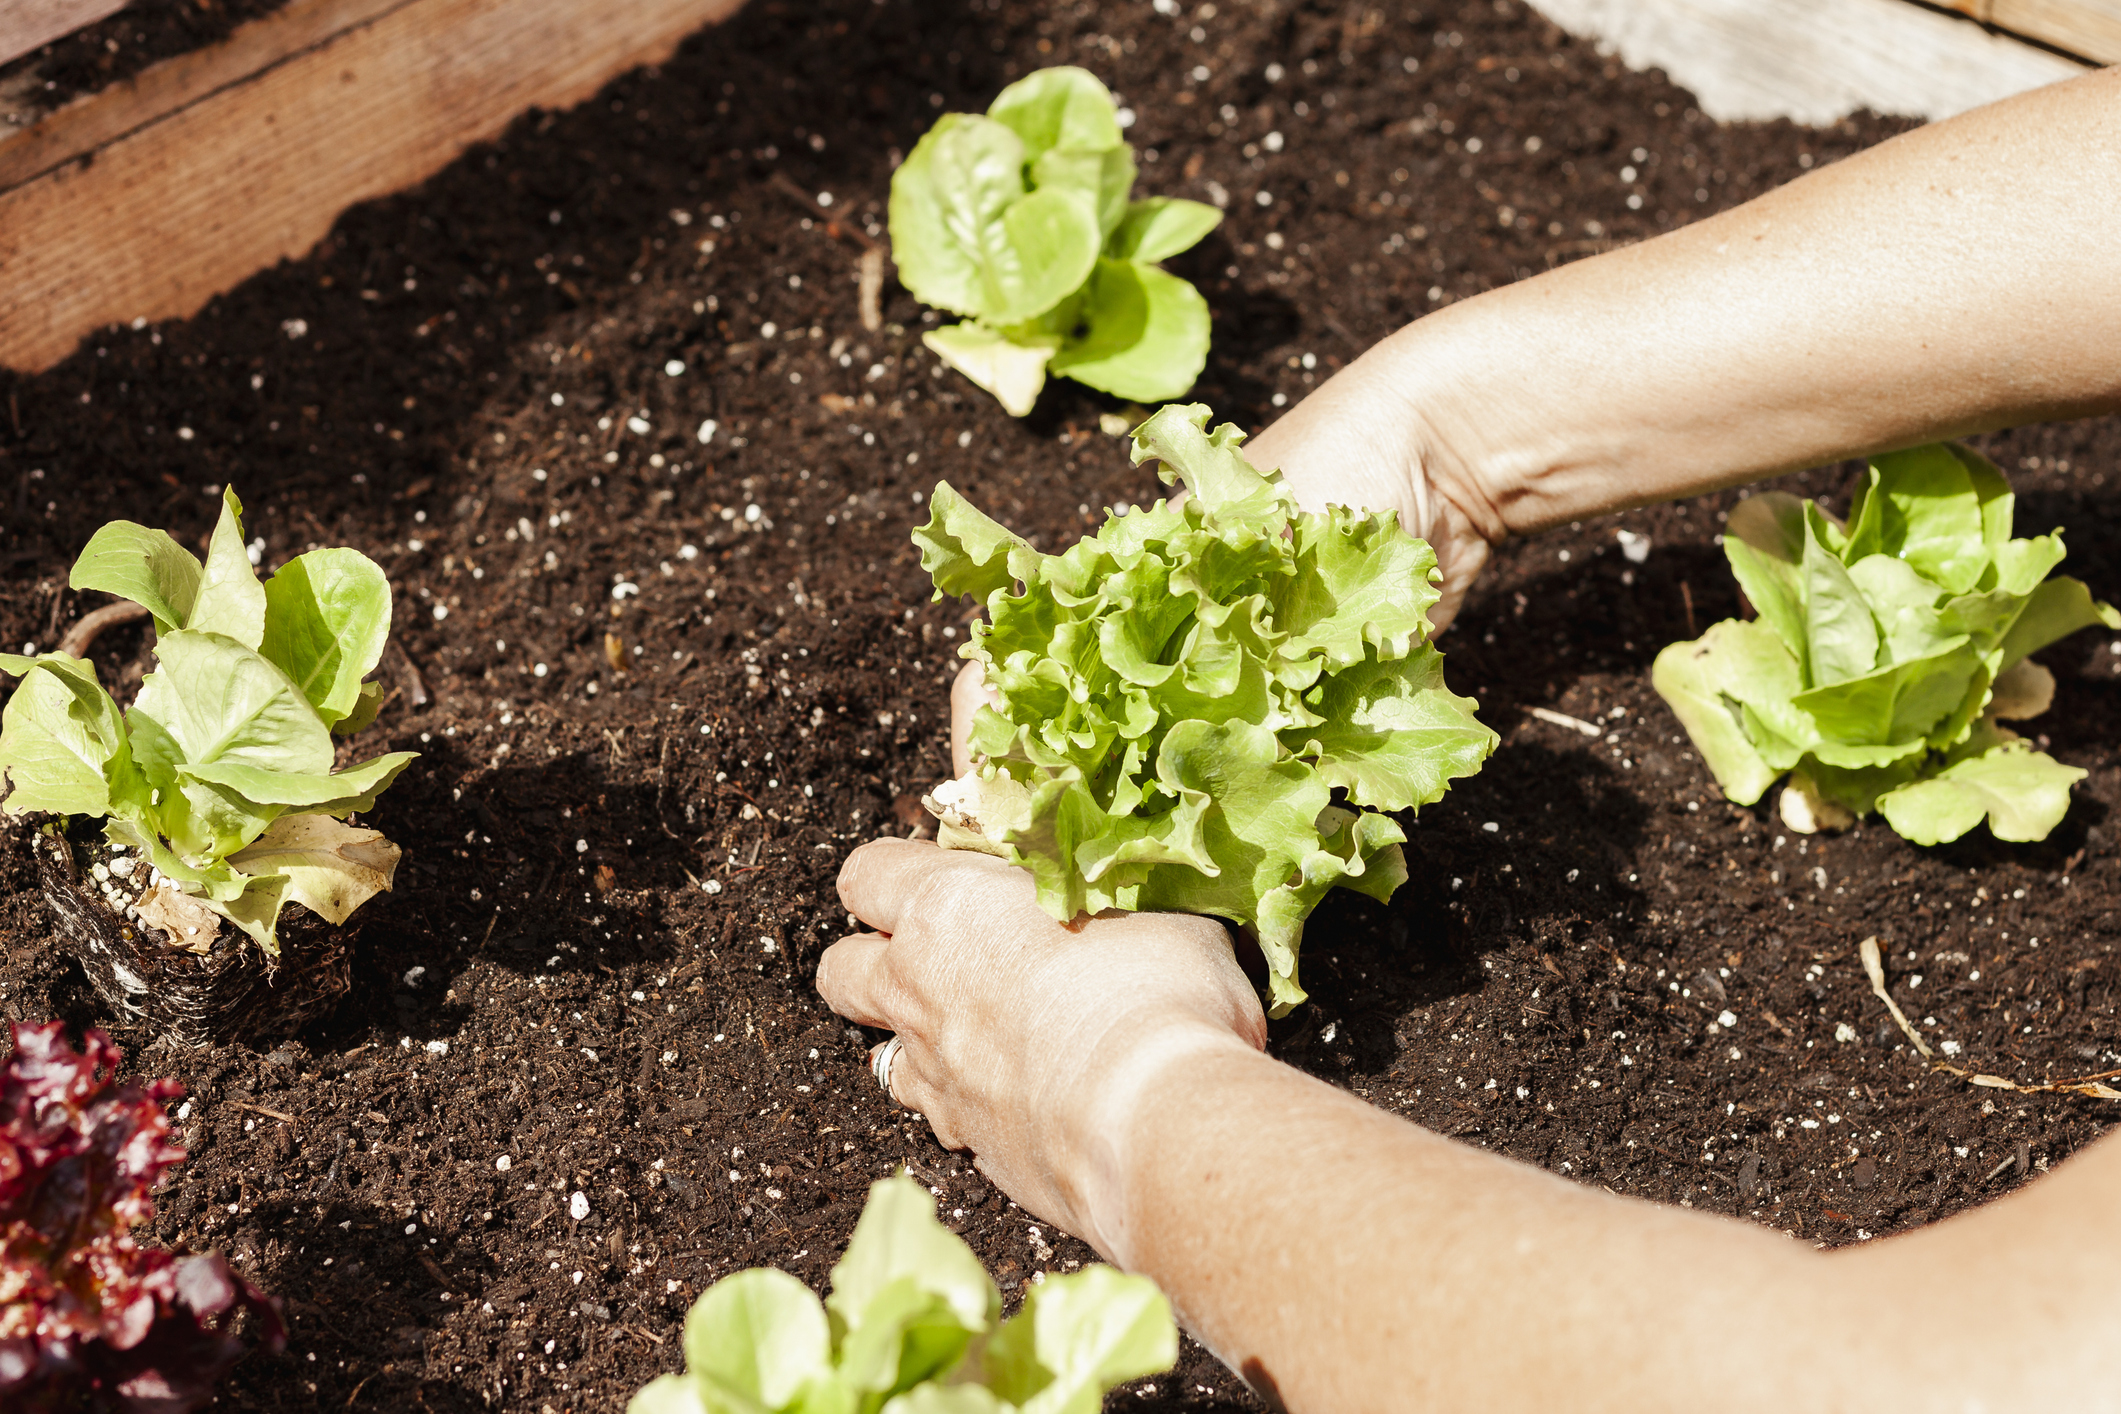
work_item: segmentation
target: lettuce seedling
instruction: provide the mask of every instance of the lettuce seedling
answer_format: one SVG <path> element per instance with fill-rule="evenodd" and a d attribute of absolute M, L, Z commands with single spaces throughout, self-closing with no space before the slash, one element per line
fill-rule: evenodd
<path fill-rule="evenodd" d="M 101 1031 L 88 1031 L 82 1053 L 67 1044 L 62 1023 L 12 1024 L 12 1048 L 0 1068 L 0 1405 L 11 1411 L 111 1411 L 126 1414 L 179 1414 L 207 1402 L 218 1379 L 247 1348 L 232 1328 L 238 1312 L 249 1311 L 266 1345 L 279 1349 L 283 1330 L 276 1304 L 211 1253 L 183 1257 L 135 1245 L 130 1229 L 152 1215 L 152 1188 L 185 1154 L 169 1142 L 165 1106 L 185 1093 L 174 1081 L 116 1082 L 120 1054 Z"/>
<path fill-rule="evenodd" d="M 2072 578 L 2048 578 L 2065 553 L 2060 534 L 2013 539 L 2013 495 L 1998 468 L 1969 448 L 1937 444 L 1875 457 L 1844 526 L 1815 504 L 1778 492 L 1750 497 L 1731 511 L 1723 538 L 1728 560 L 1758 619 L 1721 621 L 1696 641 L 1671 645 L 1657 657 L 1652 676 L 1730 800 L 1750 805 L 1788 771 L 1781 815 L 1796 829 L 1877 810 L 1901 836 L 1921 845 L 1956 839 L 1986 818 L 1998 839 L 2042 840 L 2067 812 L 2070 786 L 2086 773 L 2035 750 L 1999 722 L 2038 715 L 2052 700 L 2054 679 L 2026 655 L 2093 623 L 2121 628 L 2121 616 Z"/>
<path fill-rule="evenodd" d="M 1177 1356 L 1176 1328 L 1168 1304 L 1153 1282 L 1099 1265 L 1031 1285 L 1017 1315 L 1000 1321 L 1000 1295 L 970 1248 L 935 1219 L 930 1194 L 904 1175 L 876 1182 L 823 1302 L 797 1278 L 776 1269 L 746 1269 L 717 1282 L 694 1303 L 684 1325 L 685 1374 L 660 1376 L 632 1397 L 628 1414 L 1094 1414 L 1113 1385 L 1171 1368 Z"/>
<path fill-rule="evenodd" d="M 99 529 L 72 569 L 70 587 L 111 593 L 145 606 L 155 623 L 157 665 L 122 715 L 88 662 L 62 654 L 0 655 L 0 672 L 21 676 L 0 725 L 0 772 L 8 785 L 0 810 L 101 819 L 112 846 L 139 851 L 150 867 L 147 890 L 124 903 L 159 925 L 213 914 L 232 922 L 276 958 L 278 915 L 297 902 L 336 926 L 392 881 L 400 850 L 377 832 L 345 823 L 344 816 L 367 810 L 417 753 L 396 752 L 336 771 L 334 735 L 349 735 L 372 722 L 382 699 L 367 675 L 378 663 L 390 630 L 391 593 L 381 569 L 354 549 L 326 548 L 296 557 L 261 584 L 247 556 L 235 492 L 227 491 L 204 565 L 166 533 L 121 520 Z"/>
<path fill-rule="evenodd" d="M 983 768 L 934 800 L 954 842 L 988 848 L 1033 873 L 1041 906 L 1060 921 L 1110 908 L 1208 913 L 1255 927 L 1270 968 L 1271 1009 L 1279 1016 L 1304 998 L 1296 963 L 1305 916 L 1337 884 L 1386 901 L 1407 876 L 1400 825 L 1383 813 L 1428 805 L 1487 758 L 1498 738 L 1474 717 L 1475 703 L 1444 687 L 1441 655 L 1426 640 L 1437 562 L 1428 544 L 1405 533 L 1392 512 L 1300 512 L 1277 471 L 1262 476 L 1238 451 L 1244 434 L 1229 424 L 1207 431 L 1208 408 L 1168 405 L 1133 432 L 1134 461 L 1156 459 L 1166 484 L 1185 483 L 1189 498 L 1116 517 L 1060 555 L 1043 555 L 938 483 L 930 521 L 913 533 L 938 594 L 977 595 L 989 613 L 960 654 L 980 662 L 997 703 L 977 712 L 969 738 Z"/>
<path fill-rule="evenodd" d="M 1004 89 L 985 115 L 946 113 L 893 175 L 889 205 L 892 251 L 902 282 L 917 298 L 967 319 L 923 335 L 930 350 L 998 398 L 1013 416 L 1028 415 L 1050 371 L 1136 402 L 1157 402 L 1184 395 L 1204 367 L 1210 332 L 1207 304 L 1191 283 L 1163 271 L 1157 263 L 1192 247 L 1217 225 L 1222 214 L 1212 206 L 1171 197 L 1129 201 L 1137 169 L 1109 91 L 1083 68 L 1057 67 L 1038 71 Z"/>

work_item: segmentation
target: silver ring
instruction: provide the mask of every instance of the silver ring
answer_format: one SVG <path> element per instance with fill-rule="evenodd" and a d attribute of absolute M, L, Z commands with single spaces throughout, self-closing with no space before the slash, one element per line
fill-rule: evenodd
<path fill-rule="evenodd" d="M 902 1039 L 894 1034 L 890 1039 L 877 1049 L 871 1056 L 872 1073 L 885 1094 L 895 1100 L 891 1085 L 891 1075 L 894 1063 L 903 1047 Z"/>

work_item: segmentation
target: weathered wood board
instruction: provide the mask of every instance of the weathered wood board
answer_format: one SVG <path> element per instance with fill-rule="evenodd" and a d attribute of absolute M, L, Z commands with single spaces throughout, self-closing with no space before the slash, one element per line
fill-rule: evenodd
<path fill-rule="evenodd" d="M 104 18 L 122 8 L 129 0 L 0 0 L 0 64 L 10 62 L 76 30 Z"/>
<path fill-rule="evenodd" d="M 2104 64 L 2121 63 L 2121 0 L 1942 0 L 1948 7 L 1981 21 Z"/>
<path fill-rule="evenodd" d="M 1937 119 L 2085 71 L 2086 65 L 1905 0 L 1529 0 L 1534 7 L 1571 32 L 1612 47 L 1633 68 L 1659 68 L 1696 95 L 1703 112 L 1720 121 L 1754 121 L 1782 117 L 1810 125 L 1826 125 L 1858 109 Z M 2075 0 L 2075 3 L 2121 4 L 2121 0 Z M 2000 7 L 2014 0 L 1982 0 Z"/>
<path fill-rule="evenodd" d="M 414 185 L 533 106 L 564 107 L 581 101 L 625 69 L 664 59 L 685 36 L 734 12 L 742 0 L 329 0 L 299 0 L 217 45 L 164 63 L 130 81 L 84 98 L 0 142 L 0 364 L 31 372 L 65 359 L 87 332 L 119 321 L 180 318 L 260 268 L 310 250 L 347 206 Z"/>

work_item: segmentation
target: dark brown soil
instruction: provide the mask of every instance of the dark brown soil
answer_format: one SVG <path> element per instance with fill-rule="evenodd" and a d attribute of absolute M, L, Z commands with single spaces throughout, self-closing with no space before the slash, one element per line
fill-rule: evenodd
<path fill-rule="evenodd" d="M 639 1383 L 677 1365 L 681 1313 L 711 1280 L 769 1262 L 822 1284 L 873 1178 L 908 1163 L 1007 1288 L 1090 1255 L 1034 1225 L 874 1090 L 862 1035 L 819 1005 L 809 982 L 819 950 L 844 929 L 831 881 L 854 843 L 909 828 L 908 794 L 944 773 L 944 695 L 963 610 L 930 602 L 906 536 L 939 475 L 1051 549 L 1156 487 L 1096 425 L 1110 404 L 1066 382 L 1018 423 L 920 351 L 921 309 L 891 289 L 881 333 L 857 324 L 853 249 L 771 182 L 780 173 L 871 229 L 880 219 L 891 164 L 939 110 L 980 108 L 1006 80 L 1051 61 L 1089 64 L 1133 107 L 1147 190 L 1230 200 L 1225 229 L 1178 263 L 1217 311 L 1216 346 L 1198 396 L 1254 427 L 1370 342 L 1429 308 L 1740 200 L 1892 133 L 1894 124 L 1716 129 L 1658 77 L 1629 74 L 1513 5 L 1267 4 L 1171 21 L 1134 2 L 980 7 L 762 4 L 572 114 L 534 116 L 416 192 L 353 211 L 314 257 L 258 277 L 184 325 L 109 331 L 47 376 L 3 380 L 0 642 L 49 644 L 87 607 L 62 589 L 70 559 L 95 526 L 120 515 L 203 537 L 222 482 L 239 486 L 271 562 L 325 542 L 361 546 L 394 576 L 400 643 L 375 744 L 424 752 L 373 818 L 407 852 L 397 893 L 370 907 L 351 996 L 335 1018 L 276 1048 L 157 1054 L 122 1030 L 136 1065 L 194 1087 L 181 1127 L 193 1156 L 161 1198 L 161 1240 L 224 1250 L 290 1306 L 290 1350 L 237 1370 L 228 1408 L 618 1409 Z M 1981 1090 L 1921 1072 L 1865 987 L 1854 945 L 1876 932 L 1911 1013 L 1982 1068 L 2031 1079 L 2116 1067 L 2117 864 L 2105 817 L 2121 789 L 2121 685 L 2106 634 L 2058 646 L 2051 750 L 2093 773 L 2048 844 L 1914 849 L 1878 826 L 1808 843 L 1720 800 L 1646 682 L 1655 650 L 1738 607 L 1714 540 L 1722 497 L 1596 523 L 1507 549 L 1446 643 L 1455 683 L 1479 694 L 1507 746 L 1414 829 L 1414 880 L 1389 907 L 1335 899 L 1312 922 L 1305 974 L 1317 1000 L 1275 1029 L 1278 1054 L 1424 1124 L 1617 1191 L 1738 1214 L 1826 1245 L 1907 1229 L 2012 1188 L 2114 1122 L 2092 1101 Z M 2101 487 L 2121 444 L 2114 421 L 2020 430 L 1986 444 L 2020 479 L 2023 526 L 2070 526 L 2072 572 L 2121 592 L 2121 534 Z M 112 1024 L 54 950 L 28 857 L 0 859 L 0 1009 Z M 1116 1399 L 1140 1408 L 1252 1409 L 1236 1380 L 1191 1346 L 1179 1373 Z M 143 636 L 128 628 L 95 649 L 106 682 L 136 684 Z M 1530 716 L 1535 704 L 1607 724 L 1598 742 Z M 1621 525 L 1654 542 L 1640 566 L 1618 553 Z M 1845 469 L 1792 481 L 1836 493 Z"/>

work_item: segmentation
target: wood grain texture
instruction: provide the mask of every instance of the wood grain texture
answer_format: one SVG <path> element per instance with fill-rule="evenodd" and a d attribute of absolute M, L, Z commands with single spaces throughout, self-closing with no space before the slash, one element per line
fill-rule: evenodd
<path fill-rule="evenodd" d="M 128 0 L 0 0 L 0 63 L 7 63 L 70 33 L 104 18 L 122 8 Z"/>
<path fill-rule="evenodd" d="M 1675 82 L 1695 93 L 1703 113 L 1720 121 L 1754 121 L 1783 117 L 1809 125 L 1827 125 L 1859 109 L 1934 120 L 2085 71 L 2084 65 L 1905 0 L 1529 0 L 1532 5 L 1567 31 L 1611 45 L 1632 68 L 1663 68 Z"/>
<path fill-rule="evenodd" d="M 2102 63 L 2121 63 L 2121 0 L 1943 0 L 1949 7 L 1980 20 Z"/>
<path fill-rule="evenodd" d="M 257 270 L 309 251 L 346 207 L 420 182 L 473 143 L 492 138 L 527 107 L 577 104 L 625 69 L 662 60 L 688 34 L 735 11 L 736 0 L 298 0 L 298 4 L 236 32 L 226 44 L 160 65 L 137 80 L 86 98 L 0 145 L 0 364 L 37 371 L 65 358 L 88 331 L 124 320 L 180 318 Z"/>
<path fill-rule="evenodd" d="M 0 193 L 5 191 L 246 80 L 418 0 L 298 0 L 278 12 L 238 29 L 223 42 L 164 60 L 131 79 L 84 96 L 25 129 L 0 134 Z"/>

